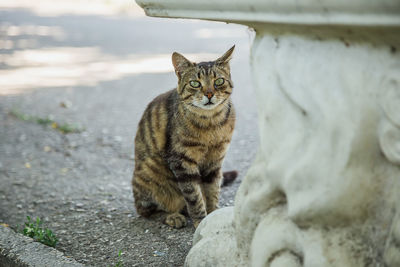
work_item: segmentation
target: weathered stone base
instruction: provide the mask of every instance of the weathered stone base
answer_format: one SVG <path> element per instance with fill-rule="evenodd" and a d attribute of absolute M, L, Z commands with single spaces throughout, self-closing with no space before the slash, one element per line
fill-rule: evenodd
<path fill-rule="evenodd" d="M 382 29 L 346 27 L 283 27 L 264 26 L 257 29 L 257 36 L 252 48 L 252 65 L 259 109 L 259 122 L 261 145 L 257 158 L 240 187 L 236 197 L 234 208 L 220 210 L 208 216 L 196 231 L 194 245 L 186 260 L 186 266 L 294 266 L 400 266 L 400 220 L 400 31 L 395 28 Z"/>

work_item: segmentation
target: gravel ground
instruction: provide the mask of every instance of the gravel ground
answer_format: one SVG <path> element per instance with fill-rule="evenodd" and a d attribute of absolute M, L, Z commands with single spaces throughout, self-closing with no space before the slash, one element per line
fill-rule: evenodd
<path fill-rule="evenodd" d="M 39 12 L 27 1 L 6 1 L 0 5 L 0 222 L 5 223 L 14 229 L 25 221 L 25 216 L 40 217 L 59 239 L 56 249 L 83 264 L 97 266 L 113 266 L 117 261 L 118 250 L 122 251 L 123 266 L 182 266 L 190 247 L 194 230 L 192 225 L 180 230 L 172 229 L 161 223 L 162 214 L 156 214 L 150 220 L 139 217 L 134 208 L 130 182 L 133 170 L 133 141 L 139 119 L 147 103 L 157 95 L 174 87 L 176 83 L 170 58 L 173 51 L 178 51 L 193 59 L 215 57 L 236 43 L 236 49 L 232 65 L 232 74 L 235 85 L 233 100 L 237 110 L 237 125 L 232 143 L 224 164 L 224 170 L 237 169 L 241 176 L 230 186 L 222 189 L 221 206 L 233 206 L 234 195 L 256 152 L 257 144 L 256 108 L 248 65 L 249 48 L 253 34 L 243 26 L 213 22 L 146 18 L 135 4 L 123 7 L 134 12 L 119 9 L 111 14 L 86 7 L 79 1 L 83 9 L 61 12 L 56 4 L 46 1 L 46 7 L 54 6 L 54 11 Z M 49 118 L 59 124 L 79 125 L 81 132 L 65 134 L 49 125 L 40 125 L 32 117 Z M 30 115 L 30 119 L 23 120 L 12 113 Z"/>

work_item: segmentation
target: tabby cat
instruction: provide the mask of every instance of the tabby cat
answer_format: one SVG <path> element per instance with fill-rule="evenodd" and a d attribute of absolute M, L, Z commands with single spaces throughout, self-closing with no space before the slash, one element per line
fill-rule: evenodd
<path fill-rule="evenodd" d="M 135 166 L 132 183 L 136 209 L 140 215 L 147 217 L 157 210 L 162 210 L 167 212 L 165 223 L 175 228 L 180 228 L 186 226 L 186 218 L 182 213 L 187 212 L 191 218 L 196 228 L 202 219 L 217 208 L 222 175 L 221 166 L 228 146 L 231 140 L 235 122 L 235 111 L 230 97 L 233 86 L 231 79 L 229 63 L 235 46 L 215 61 L 196 63 L 190 61 L 180 54 L 175 52 L 172 56 L 172 60 L 178 80 L 177 88 L 160 95 L 153 100 L 147 107 L 139 123 L 135 141 Z M 225 179 L 234 179 L 238 173 L 235 172 L 224 173 Z"/>

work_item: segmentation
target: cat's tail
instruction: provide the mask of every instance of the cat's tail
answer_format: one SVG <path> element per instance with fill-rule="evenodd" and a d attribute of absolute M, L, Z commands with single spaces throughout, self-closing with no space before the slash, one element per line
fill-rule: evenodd
<path fill-rule="evenodd" d="M 221 187 L 222 186 L 226 186 L 230 184 L 236 179 L 238 175 L 238 171 L 235 170 L 231 171 L 223 172 L 223 179 Z"/>

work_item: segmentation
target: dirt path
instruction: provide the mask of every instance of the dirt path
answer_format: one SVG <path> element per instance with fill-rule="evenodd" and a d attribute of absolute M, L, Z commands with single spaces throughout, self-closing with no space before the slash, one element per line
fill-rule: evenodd
<path fill-rule="evenodd" d="M 134 209 L 130 183 L 133 167 L 133 140 L 138 121 L 147 103 L 158 94 L 175 86 L 176 81 L 170 61 L 172 51 L 179 51 L 194 60 L 214 58 L 235 43 L 237 48 L 232 65 L 235 84 L 234 101 L 238 111 L 238 123 L 232 144 L 223 168 L 240 170 L 240 179 L 222 192 L 221 206 L 233 205 L 234 194 L 257 149 L 256 111 L 248 65 L 248 58 L 251 35 L 245 27 L 211 22 L 146 18 L 135 5 L 109 8 L 98 9 L 83 6 L 84 1 L 78 0 L 80 9 L 54 7 L 47 1 L 47 10 L 41 11 L 28 1 L 4 1 L 0 7 L 0 223 L 6 223 L 13 227 L 24 222 L 27 215 L 40 217 L 59 239 L 58 250 L 84 264 L 96 266 L 110 266 L 116 263 L 119 249 L 126 266 L 181 266 L 190 247 L 194 229 L 190 226 L 181 230 L 173 230 L 161 223 L 159 216 L 149 220 L 138 217 Z M 76 132 L 65 134 L 60 131 L 60 126 L 66 126 Z M 51 118 L 49 123 L 40 119 Z"/>

